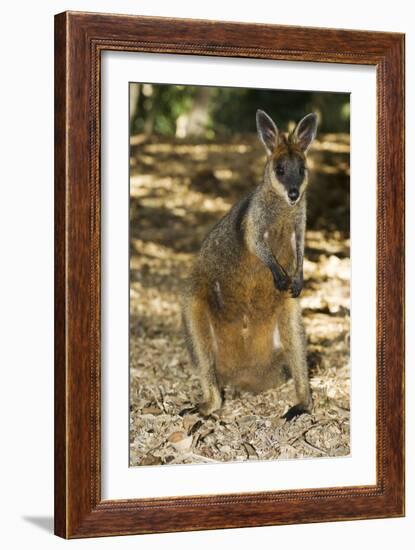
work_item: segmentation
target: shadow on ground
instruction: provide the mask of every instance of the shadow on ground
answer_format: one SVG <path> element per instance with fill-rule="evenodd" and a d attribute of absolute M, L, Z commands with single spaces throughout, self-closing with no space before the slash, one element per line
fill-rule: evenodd
<path fill-rule="evenodd" d="M 332 456 L 349 455 L 349 289 L 350 269 L 349 216 L 349 136 L 338 134 L 325 136 L 316 142 L 310 155 L 310 183 L 308 195 L 308 228 L 306 241 L 305 288 L 301 297 L 308 339 L 308 361 L 314 406 L 312 415 L 305 415 L 290 423 L 280 418 L 292 403 L 294 394 L 292 380 L 277 390 L 271 390 L 258 395 L 235 393 L 226 388 L 224 408 L 217 415 L 205 420 L 196 415 L 182 417 L 177 413 L 199 400 L 200 388 L 198 378 L 187 357 L 180 325 L 179 289 L 189 270 L 192 258 L 210 227 L 229 210 L 230 206 L 260 181 L 264 163 L 263 150 L 254 136 L 237 136 L 230 142 L 222 143 L 145 139 L 138 136 L 132 137 L 131 158 L 131 198 L 130 381 L 130 465 L 143 465 Z"/>
<path fill-rule="evenodd" d="M 41 529 L 50 533 L 53 533 L 54 529 L 54 521 L 53 517 L 49 516 L 25 516 L 21 519 L 23 519 L 27 522 L 32 524 Z"/>

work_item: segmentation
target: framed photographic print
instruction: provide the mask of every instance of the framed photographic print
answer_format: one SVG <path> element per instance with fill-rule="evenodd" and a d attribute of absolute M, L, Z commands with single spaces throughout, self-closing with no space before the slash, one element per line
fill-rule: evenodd
<path fill-rule="evenodd" d="M 404 504 L 404 38 L 402 34 L 65 12 L 55 18 L 55 534 L 68 538 L 403 516 Z"/>

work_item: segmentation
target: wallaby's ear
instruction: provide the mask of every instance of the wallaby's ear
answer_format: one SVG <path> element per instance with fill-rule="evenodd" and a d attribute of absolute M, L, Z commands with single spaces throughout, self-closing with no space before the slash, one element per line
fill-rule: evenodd
<path fill-rule="evenodd" d="M 295 140 L 299 145 L 302 151 L 306 152 L 309 147 L 316 136 L 318 121 L 316 113 L 310 113 L 303 118 L 297 125 L 294 131 Z"/>
<path fill-rule="evenodd" d="M 257 129 L 259 137 L 265 146 L 266 150 L 269 155 L 273 152 L 277 143 L 278 137 L 278 130 L 272 119 L 263 111 L 258 109 L 256 113 L 256 119 Z"/>

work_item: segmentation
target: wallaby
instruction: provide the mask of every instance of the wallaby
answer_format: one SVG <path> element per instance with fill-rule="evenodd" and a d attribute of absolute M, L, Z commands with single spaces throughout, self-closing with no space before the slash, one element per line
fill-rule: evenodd
<path fill-rule="evenodd" d="M 207 416 L 222 406 L 222 386 L 229 384 L 240 389 L 257 392 L 280 385 L 286 365 L 294 380 L 297 402 L 283 416 L 288 420 L 310 410 L 312 406 L 306 359 L 306 340 L 298 297 L 303 287 L 303 267 L 307 176 L 306 153 L 317 132 L 317 116 L 313 113 L 306 115 L 289 134 L 280 132 L 272 120 L 264 111 L 258 110 L 256 116 L 258 134 L 266 149 L 267 157 L 262 183 L 232 207 L 230 211 L 216 224 L 203 241 L 183 296 L 183 317 L 186 339 L 192 361 L 199 370 L 204 400 L 196 407 L 200 414 Z"/>

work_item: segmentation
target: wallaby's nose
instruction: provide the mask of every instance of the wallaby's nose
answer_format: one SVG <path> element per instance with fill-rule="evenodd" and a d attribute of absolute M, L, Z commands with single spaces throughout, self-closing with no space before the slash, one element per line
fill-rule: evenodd
<path fill-rule="evenodd" d="M 297 200 L 299 196 L 299 192 L 298 189 L 294 188 L 291 188 L 288 192 L 288 196 L 291 201 L 293 202 Z"/>

